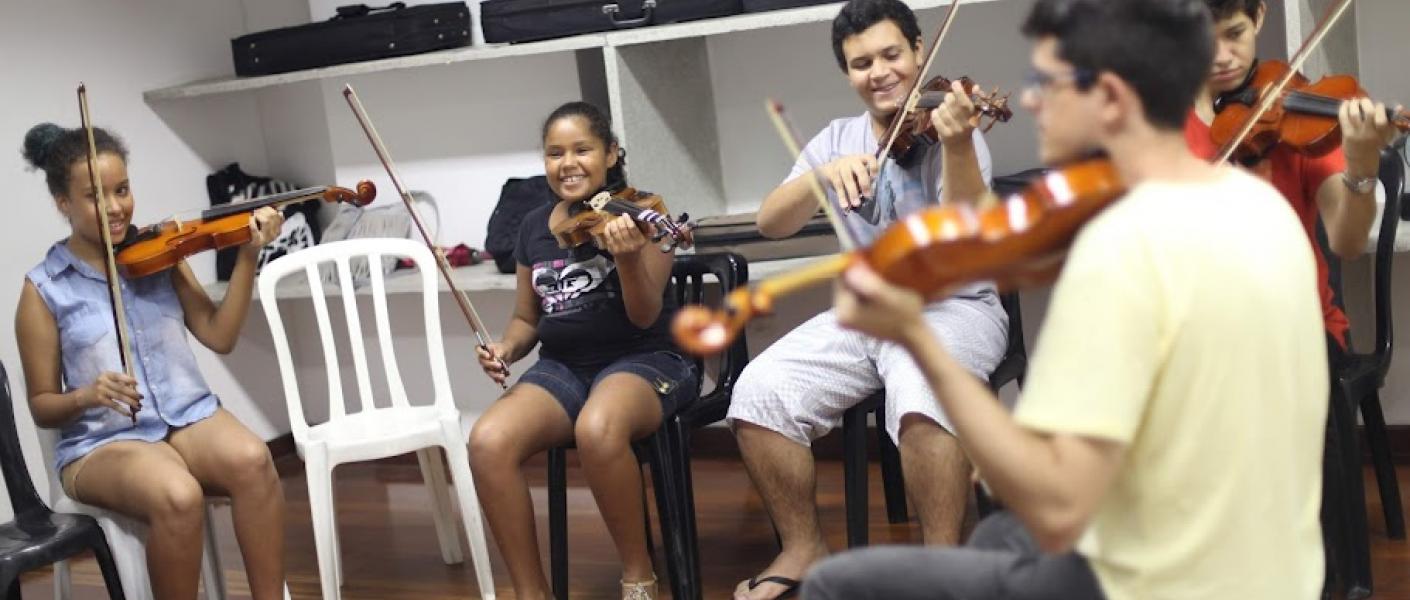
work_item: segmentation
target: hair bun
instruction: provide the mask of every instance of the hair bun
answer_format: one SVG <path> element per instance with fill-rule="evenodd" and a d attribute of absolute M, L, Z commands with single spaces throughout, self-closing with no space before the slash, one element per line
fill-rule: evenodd
<path fill-rule="evenodd" d="M 53 123 L 42 123 L 31 128 L 25 136 L 23 150 L 23 157 L 36 169 L 43 169 L 50 156 L 55 144 L 65 134 L 65 129 Z"/>

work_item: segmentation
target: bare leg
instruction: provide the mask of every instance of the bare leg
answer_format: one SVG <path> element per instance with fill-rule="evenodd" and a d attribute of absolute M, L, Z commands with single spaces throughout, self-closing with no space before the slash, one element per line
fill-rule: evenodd
<path fill-rule="evenodd" d="M 744 421 L 736 421 L 735 434 L 747 469 L 782 540 L 782 553 L 760 574 L 800 579 L 810 566 L 827 555 L 828 550 L 821 532 L 816 503 L 816 473 L 811 450 L 775 432 Z M 758 600 L 774 598 L 784 590 L 783 586 L 773 583 L 762 583 L 752 592 L 747 589 L 747 582 L 741 582 L 735 592 L 735 598 L 741 600 Z"/>
<path fill-rule="evenodd" d="M 231 497 L 235 531 L 245 564 L 252 597 L 256 600 L 282 600 L 285 581 L 284 566 L 284 500 L 283 491 L 267 446 L 223 407 L 210 417 L 172 433 L 169 441 L 189 466 L 192 474 L 205 489 Z"/>
<path fill-rule="evenodd" d="M 971 467 L 957 439 L 932 420 L 918 413 L 902 415 L 900 427 L 900 449 L 907 494 L 915 508 L 922 527 L 924 543 L 928 545 L 958 545 L 968 502 Z"/>
<path fill-rule="evenodd" d="M 181 456 L 165 442 L 119 441 L 101 447 L 88 456 L 74 485 L 76 500 L 143 520 L 149 527 L 146 555 L 154 595 L 157 600 L 194 600 L 197 596 L 202 553 L 204 496 L 200 485 L 189 471 Z"/>
<path fill-rule="evenodd" d="M 631 448 L 631 441 L 648 436 L 660 426 L 662 416 L 660 400 L 650 384 L 639 376 L 628 373 L 615 373 L 606 377 L 592 390 L 575 426 L 574 432 L 585 474 L 622 561 L 624 582 L 643 582 L 652 580 L 653 571 L 643 529 L 642 485 L 640 467 Z"/>
<path fill-rule="evenodd" d="M 572 439 L 572 424 L 563 408 L 546 390 L 534 385 L 521 383 L 513 387 L 478 419 L 470 436 L 470 460 L 481 504 L 500 551 L 509 569 L 515 591 L 520 600 L 550 599 L 552 594 L 540 562 L 532 500 L 521 466 L 528 457 L 553 447 L 565 444 Z"/>

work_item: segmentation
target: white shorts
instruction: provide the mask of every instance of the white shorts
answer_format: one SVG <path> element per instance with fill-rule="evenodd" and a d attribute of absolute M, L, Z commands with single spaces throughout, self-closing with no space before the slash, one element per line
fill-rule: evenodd
<path fill-rule="evenodd" d="M 938 404 L 928 383 L 904 347 L 840 327 L 831 309 L 803 323 L 750 361 L 734 389 L 726 421 L 733 427 L 738 419 L 774 431 L 806 447 L 841 423 L 844 412 L 880 390 L 885 389 L 885 427 L 891 438 L 899 444 L 899 425 L 904 414 L 919 413 L 952 432 L 951 423 Z M 953 298 L 927 305 L 923 317 L 950 354 L 983 382 L 1002 360 L 1007 346 L 1007 316 L 994 293 L 977 297 Z"/>

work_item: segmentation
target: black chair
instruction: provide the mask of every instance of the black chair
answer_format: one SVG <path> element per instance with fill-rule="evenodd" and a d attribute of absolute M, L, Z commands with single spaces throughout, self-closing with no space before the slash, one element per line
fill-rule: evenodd
<path fill-rule="evenodd" d="M 9 416 L 0 426 L 0 465 L 16 519 L 0 526 L 0 589 L 6 590 L 8 600 L 20 600 L 20 574 L 92 550 L 100 567 L 110 599 L 123 600 L 124 596 L 118 573 L 105 537 L 96 520 L 86 515 L 53 513 L 37 494 L 27 468 L 15 426 L 13 403 L 8 378 L 4 366 L 0 363 L 0 411 Z"/>
<path fill-rule="evenodd" d="M 868 545 L 868 488 L 866 433 L 866 417 L 869 412 L 878 424 L 877 433 L 888 521 L 894 524 L 908 521 L 904 480 L 899 450 L 881 425 L 885 421 L 883 395 L 877 394 L 846 411 L 843 418 L 844 458 L 844 492 L 848 547 L 856 547 Z M 1009 321 L 1007 348 L 1004 357 L 989 378 L 990 388 L 996 392 L 1009 382 L 1016 381 L 1022 386 L 1026 375 L 1027 359 L 1018 294 L 1013 292 L 1000 295 L 1000 299 Z M 995 508 L 980 486 L 976 485 L 977 502 L 981 517 Z"/>
<path fill-rule="evenodd" d="M 1389 148 L 1381 154 L 1379 177 L 1385 190 L 1386 201 L 1382 211 L 1374 262 L 1373 293 L 1375 313 L 1375 345 L 1369 353 L 1348 352 L 1332 369 L 1324 475 L 1324 506 L 1322 515 L 1328 550 L 1328 582 L 1334 575 L 1340 580 L 1348 598 L 1369 597 L 1372 588 L 1368 527 L 1361 467 L 1361 450 L 1356 429 L 1356 411 L 1360 410 L 1375 470 L 1388 536 L 1393 539 L 1405 539 L 1406 535 L 1402 506 L 1379 394 L 1389 368 L 1393 347 L 1391 280 L 1396 232 L 1400 221 L 1404 179 L 1401 158 L 1396 148 Z M 1342 304 L 1339 261 L 1329 253 L 1324 230 L 1319 226 L 1319 242 L 1329 264 L 1329 275 L 1338 306 Z"/>
<path fill-rule="evenodd" d="M 722 420 L 726 415 L 732 390 L 748 359 L 746 336 L 742 333 L 718 358 L 714 371 L 714 386 L 709 394 L 701 395 L 706 365 L 703 359 L 695 358 L 696 369 L 701 378 L 696 400 L 674 415 L 668 415 L 656 433 L 634 444 L 637 455 L 651 470 L 672 597 L 683 600 L 700 598 L 702 594 L 690 458 L 690 434 L 695 429 Z M 748 270 L 745 258 L 733 252 L 677 256 L 673 268 L 672 281 L 677 305 L 703 304 L 709 277 L 718 285 L 720 298 L 748 282 Z M 568 599 L 568 569 L 566 499 L 566 451 L 571 445 L 548 451 L 551 584 L 555 597 L 561 600 Z M 646 525 L 648 545 L 652 539 L 649 521 Z"/>

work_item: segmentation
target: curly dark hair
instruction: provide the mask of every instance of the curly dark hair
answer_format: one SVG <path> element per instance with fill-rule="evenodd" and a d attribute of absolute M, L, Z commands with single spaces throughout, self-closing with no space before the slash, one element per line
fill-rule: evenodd
<path fill-rule="evenodd" d="M 52 123 L 42 123 L 31 128 L 25 136 L 22 151 L 23 156 L 32 168 L 45 171 L 47 187 L 53 196 L 61 196 L 67 192 L 71 169 L 75 162 L 87 158 L 87 136 L 82 128 L 67 129 Z M 126 162 L 128 154 L 127 148 L 117 136 L 100 127 L 93 130 L 97 153 L 114 153 Z"/>

